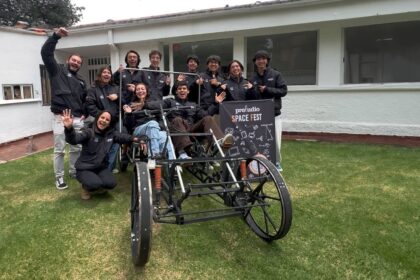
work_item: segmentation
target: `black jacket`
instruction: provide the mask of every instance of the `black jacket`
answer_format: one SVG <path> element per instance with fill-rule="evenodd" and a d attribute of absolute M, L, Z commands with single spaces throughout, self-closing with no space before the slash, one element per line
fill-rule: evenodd
<path fill-rule="evenodd" d="M 227 95 L 225 100 L 228 101 L 235 100 L 233 101 L 250 100 L 258 99 L 259 95 L 257 93 L 255 85 L 251 88 L 247 88 L 248 82 L 249 81 L 241 77 L 238 79 L 231 77 L 225 81 L 226 85 L 227 85 L 226 90 Z"/>
<path fill-rule="evenodd" d="M 206 112 L 200 108 L 198 106 L 196 103 L 186 100 L 182 100 L 175 96 L 175 99 L 169 98 L 163 100 L 162 107 L 165 109 L 170 109 L 168 108 L 174 109 L 169 112 L 167 116 L 169 121 L 173 120 L 176 117 L 180 117 L 187 121 L 189 125 L 193 125 L 196 122 L 203 118 L 206 114 Z"/>
<path fill-rule="evenodd" d="M 149 91 L 150 99 L 157 100 L 162 100 L 164 95 L 165 96 L 169 95 L 170 90 L 170 86 L 166 84 L 167 75 L 165 73 L 144 71 L 144 83 L 148 85 L 149 89 Z M 142 69 L 156 70 L 160 70 L 159 69 L 154 69 L 150 67 L 146 67 Z"/>
<path fill-rule="evenodd" d="M 65 128 L 65 137 L 67 142 L 73 145 L 82 144 L 81 154 L 75 164 L 76 170 L 96 170 L 106 168 L 108 164 L 108 153 L 113 143 L 118 143 L 123 144 L 132 142 L 133 138 L 132 136 L 128 134 L 120 133 L 113 128 L 102 132 L 98 130 L 95 123 L 92 128 L 83 128 L 80 132 L 76 132 L 73 127 L 69 129 Z"/>
<path fill-rule="evenodd" d="M 87 92 L 86 89 L 86 84 L 82 77 L 76 73 L 69 72 L 67 65 L 59 65 L 54 57 L 54 52 L 57 44 L 60 37 L 53 32 L 53 35 L 46 40 L 41 50 L 42 59 L 48 72 L 51 83 L 51 111 L 56 114 L 61 114 L 64 109 L 71 109 L 73 115 L 80 118 L 82 115 L 86 115 L 84 105 Z"/>
<path fill-rule="evenodd" d="M 111 101 L 106 97 L 112 94 L 116 94 L 119 95 L 119 87 L 115 85 L 110 85 L 100 86 L 96 85 L 91 88 L 88 91 L 86 99 L 86 107 L 87 111 L 91 116 L 96 117 L 98 113 L 105 110 L 110 112 L 113 120 L 118 120 L 119 114 L 119 100 Z"/>
<path fill-rule="evenodd" d="M 260 94 L 260 99 L 274 99 L 275 113 L 276 116 L 281 114 L 282 103 L 281 98 L 287 95 L 287 86 L 281 74 L 277 71 L 269 67 L 265 71 L 263 75 L 259 75 L 256 71 L 253 75 L 251 80 L 258 93 L 258 85 L 266 86 L 264 92 Z"/>
<path fill-rule="evenodd" d="M 125 113 L 124 118 L 124 123 L 128 130 L 133 132 L 135 128 L 148 122 L 153 120 L 157 121 L 160 125 L 162 128 L 163 126 L 161 122 L 161 114 L 155 112 L 151 113 L 150 110 L 156 111 L 155 110 L 160 110 L 161 101 L 153 100 L 152 101 L 146 100 L 144 107 L 141 110 L 132 112 L 133 113 Z"/>
<path fill-rule="evenodd" d="M 134 93 L 127 90 L 127 84 L 132 84 L 136 85 L 140 83 L 146 83 L 145 79 L 144 72 L 140 70 L 137 70 L 132 72 L 128 70 L 124 69 L 121 74 L 118 70 L 113 74 L 114 78 L 114 82 L 118 85 L 120 85 L 120 78 L 122 82 L 121 84 L 122 102 L 123 105 L 128 104 L 132 101 Z"/>
<path fill-rule="evenodd" d="M 212 115 L 218 113 L 218 106 L 215 102 L 215 94 L 222 91 L 223 89 L 219 86 L 222 84 L 224 83 L 224 79 L 220 73 L 215 73 L 215 77 L 220 84 L 220 85 L 217 86 L 213 86 L 210 84 L 210 80 L 213 79 L 213 74 L 207 69 L 205 73 L 202 74 L 203 82 L 202 90 L 201 95 L 200 105 L 203 110 L 207 111 L 209 115 Z"/>

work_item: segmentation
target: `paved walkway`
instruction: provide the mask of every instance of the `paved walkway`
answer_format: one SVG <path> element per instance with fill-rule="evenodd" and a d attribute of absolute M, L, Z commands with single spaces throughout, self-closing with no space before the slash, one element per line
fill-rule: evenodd
<path fill-rule="evenodd" d="M 52 132 L 48 132 L 19 140 L 7 143 L 0 144 L 0 163 L 4 163 L 8 161 L 13 160 L 29 155 L 33 153 L 39 152 L 53 147 L 53 137 Z"/>

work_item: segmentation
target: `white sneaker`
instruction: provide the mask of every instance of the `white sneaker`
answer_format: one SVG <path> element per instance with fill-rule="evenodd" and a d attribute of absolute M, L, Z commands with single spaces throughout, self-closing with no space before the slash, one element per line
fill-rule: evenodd
<path fill-rule="evenodd" d="M 183 152 L 179 154 L 178 159 L 183 159 L 181 160 L 189 159 L 193 159 L 189 156 L 188 155 L 188 154 L 184 152 Z M 192 165 L 192 163 L 188 162 L 184 162 L 180 164 L 183 165 L 181 166 L 187 167 Z"/>
<path fill-rule="evenodd" d="M 113 174 L 118 174 L 119 173 L 119 169 L 118 168 L 114 168 L 112 171 Z"/>
<path fill-rule="evenodd" d="M 187 153 L 183 152 L 184 153 L 180 153 L 178 158 L 181 159 L 191 159 L 190 155 L 189 157 Z"/>
<path fill-rule="evenodd" d="M 63 177 L 56 177 L 55 184 L 56 184 L 56 188 L 59 190 L 62 190 L 68 188 L 68 186 L 64 181 Z"/>

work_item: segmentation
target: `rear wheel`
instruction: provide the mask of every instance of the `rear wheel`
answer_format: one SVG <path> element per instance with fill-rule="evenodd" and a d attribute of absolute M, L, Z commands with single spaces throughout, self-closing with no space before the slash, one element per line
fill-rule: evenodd
<path fill-rule="evenodd" d="M 251 158 L 247 159 L 246 178 L 244 185 L 244 190 L 235 196 L 234 201 L 235 205 L 244 207 L 244 218 L 246 222 L 255 233 L 261 238 L 268 242 L 284 237 L 288 232 L 291 226 L 292 218 L 292 207 L 289 193 L 284 179 L 271 162 L 265 158 L 256 156 Z"/>
<path fill-rule="evenodd" d="M 143 266 L 148 262 L 151 248 L 152 226 L 152 220 L 153 210 L 152 203 L 150 174 L 146 162 L 136 162 L 133 174 L 132 183 L 131 212 L 131 244 L 133 263 L 137 266 Z"/>

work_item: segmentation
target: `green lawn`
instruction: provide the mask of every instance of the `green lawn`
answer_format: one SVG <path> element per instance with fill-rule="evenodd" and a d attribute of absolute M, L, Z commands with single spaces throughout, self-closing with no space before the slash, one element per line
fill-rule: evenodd
<path fill-rule="evenodd" d="M 151 258 L 145 269 L 136 269 L 131 263 L 129 216 L 130 198 L 129 173 L 118 175 L 119 187 L 109 194 L 95 197 L 89 201 L 80 201 L 80 185 L 74 180 L 68 180 L 70 188 L 61 192 L 55 189 L 52 171 L 52 152 L 48 151 L 19 160 L 0 165 L 0 279 L 420 279 L 420 149 L 385 146 L 284 141 L 282 152 L 285 178 L 293 200 L 293 223 L 290 232 L 284 239 L 268 244 L 259 239 L 240 218 L 233 218 L 183 226 L 160 224 L 154 226 Z"/>

